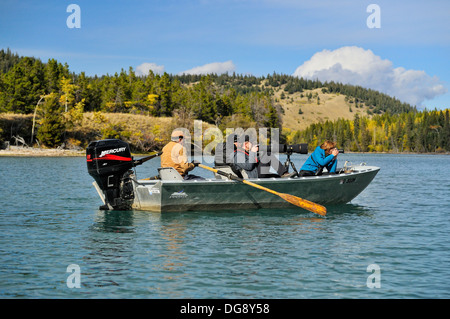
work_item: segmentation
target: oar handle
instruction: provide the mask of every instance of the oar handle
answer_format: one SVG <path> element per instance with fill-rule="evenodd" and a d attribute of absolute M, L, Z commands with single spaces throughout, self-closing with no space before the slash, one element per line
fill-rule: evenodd
<path fill-rule="evenodd" d="M 232 174 L 221 171 L 202 164 L 198 164 L 198 166 L 204 169 L 206 169 L 215 173 L 222 176 L 226 177 L 231 180 L 235 180 L 240 182 L 254 184 Z"/>
<path fill-rule="evenodd" d="M 158 153 L 151 155 L 147 157 L 142 158 L 134 161 L 133 163 L 134 167 L 140 165 L 149 160 L 161 155 L 162 153 L 163 152 L 158 152 Z"/>
<path fill-rule="evenodd" d="M 226 173 L 222 171 L 218 170 L 216 170 L 216 172 L 217 174 L 228 178 L 232 180 L 241 181 L 239 182 L 244 182 L 246 181 L 230 173 Z"/>

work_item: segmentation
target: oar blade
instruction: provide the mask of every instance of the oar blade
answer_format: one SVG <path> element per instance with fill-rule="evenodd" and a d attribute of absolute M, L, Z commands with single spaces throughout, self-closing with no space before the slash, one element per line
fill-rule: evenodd
<path fill-rule="evenodd" d="M 307 200 L 288 194 L 282 193 L 278 193 L 279 196 L 288 202 L 292 204 L 305 209 L 322 216 L 325 216 L 327 212 L 326 208 L 323 206 Z"/>

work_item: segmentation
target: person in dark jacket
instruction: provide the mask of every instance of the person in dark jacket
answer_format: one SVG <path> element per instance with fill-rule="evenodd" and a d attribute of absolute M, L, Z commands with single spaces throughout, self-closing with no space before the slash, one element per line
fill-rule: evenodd
<path fill-rule="evenodd" d="M 248 170 L 253 171 L 256 165 L 257 171 L 250 173 L 250 175 L 258 178 L 279 177 L 292 177 L 295 173 L 289 173 L 285 165 L 281 164 L 275 154 L 265 148 L 261 151 L 258 146 L 254 147 L 255 141 L 247 135 L 242 138 L 234 133 L 228 136 L 225 143 L 218 144 L 216 148 L 215 159 L 214 163 L 216 167 L 225 166 L 229 166 L 238 177 L 243 178 L 242 171 L 246 171 L 248 176 Z M 251 157 L 256 159 L 254 161 L 249 160 L 250 153 L 249 152 L 253 146 L 256 151 Z M 241 162 L 239 165 L 235 164 L 239 161 Z"/>
<path fill-rule="evenodd" d="M 215 166 L 220 166 L 229 165 L 233 163 L 233 158 L 235 150 L 236 152 L 236 147 L 238 140 L 238 135 L 234 133 L 229 135 L 223 143 L 218 143 L 215 150 L 215 155 L 214 162 Z"/>
<path fill-rule="evenodd" d="M 339 153 L 336 147 L 336 143 L 328 140 L 321 145 L 316 148 L 303 165 L 299 173 L 299 176 L 308 176 L 321 175 L 324 167 L 331 173 L 335 173 L 337 165 L 337 157 Z"/>
<path fill-rule="evenodd" d="M 247 174 L 249 178 L 258 178 L 258 165 L 259 161 L 258 156 L 258 145 L 253 141 L 252 141 L 248 135 L 242 135 L 235 144 L 236 146 L 236 150 L 234 153 L 233 162 L 236 168 L 240 170 L 244 170 Z"/>

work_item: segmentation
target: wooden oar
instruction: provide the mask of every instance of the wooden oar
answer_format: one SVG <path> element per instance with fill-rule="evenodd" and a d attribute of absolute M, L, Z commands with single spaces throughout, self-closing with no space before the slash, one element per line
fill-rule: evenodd
<path fill-rule="evenodd" d="M 278 196 L 290 203 L 297 206 L 305 209 L 325 217 L 327 211 L 325 207 L 321 205 L 312 202 L 289 194 L 284 193 L 280 193 L 270 189 L 241 178 L 235 176 L 231 174 L 200 164 L 197 165 L 202 168 L 213 172 L 226 177 L 233 180 L 239 181 L 248 185 L 268 192 Z"/>

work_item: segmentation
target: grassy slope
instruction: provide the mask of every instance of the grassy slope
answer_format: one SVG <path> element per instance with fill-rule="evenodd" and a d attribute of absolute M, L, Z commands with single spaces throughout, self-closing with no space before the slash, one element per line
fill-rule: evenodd
<path fill-rule="evenodd" d="M 300 97 L 300 93 L 288 94 L 284 92 L 286 98 L 281 100 L 282 89 L 275 93 L 275 97 L 278 99 L 278 103 L 282 105 L 286 113 L 282 116 L 283 122 L 283 127 L 293 130 L 300 130 L 304 129 L 311 124 L 319 122 L 332 121 L 336 120 L 340 118 L 352 120 L 357 113 L 367 116 L 366 112 L 368 108 L 364 106 L 356 108 L 354 104 L 347 101 L 345 101 L 345 95 L 339 94 L 322 93 L 321 89 L 307 90 L 302 93 L 304 97 Z M 317 104 L 317 98 L 313 98 L 308 102 L 306 95 L 310 92 L 313 94 L 317 92 L 320 104 Z M 304 114 L 299 114 L 300 107 L 303 113 Z M 352 112 L 349 111 L 351 107 Z"/>

